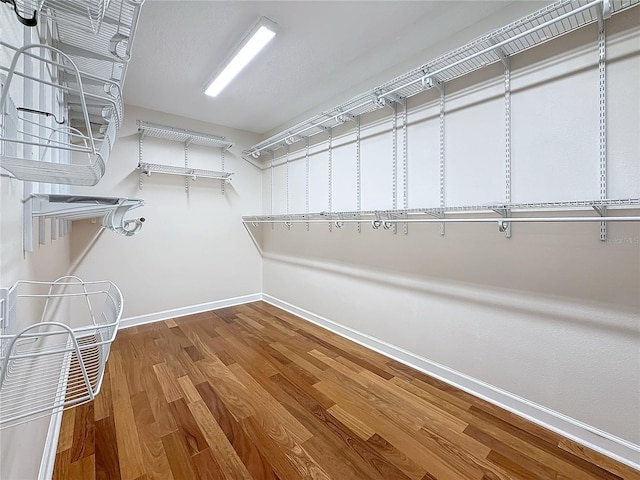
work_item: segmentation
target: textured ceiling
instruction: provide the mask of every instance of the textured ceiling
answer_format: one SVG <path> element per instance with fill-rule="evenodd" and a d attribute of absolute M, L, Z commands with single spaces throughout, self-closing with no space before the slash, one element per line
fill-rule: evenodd
<path fill-rule="evenodd" d="M 147 0 L 143 8 L 134 44 L 133 58 L 129 66 L 125 86 L 125 101 L 130 104 L 262 134 L 270 131 L 311 110 L 350 91 L 378 75 L 414 57 L 420 52 L 486 17 L 519 3 L 519 15 L 538 8 L 539 2 L 473 1 L 230 1 L 171 1 Z M 203 95 L 203 85 L 260 16 L 266 16 L 279 24 L 278 34 L 262 53 L 215 99 Z M 341 100 L 347 99 L 360 91 L 354 91 Z M 408 66 L 413 67 L 429 58 Z"/>

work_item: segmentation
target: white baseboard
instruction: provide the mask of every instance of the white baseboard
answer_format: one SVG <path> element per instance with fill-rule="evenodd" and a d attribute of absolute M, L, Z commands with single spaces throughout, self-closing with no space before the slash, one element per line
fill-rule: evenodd
<path fill-rule="evenodd" d="M 214 301 L 195 305 L 177 308 L 154 313 L 125 318 L 120 321 L 119 329 L 121 329 L 154 322 L 213 310 L 237 305 L 257 301 L 262 299 L 261 293 L 247 295 Z"/>
<path fill-rule="evenodd" d="M 640 446 L 632 443 L 545 407 L 422 357 L 408 351 L 325 318 L 267 294 L 262 294 L 262 299 L 269 303 L 339 335 L 440 380 L 500 407 L 616 460 L 640 471 Z"/>

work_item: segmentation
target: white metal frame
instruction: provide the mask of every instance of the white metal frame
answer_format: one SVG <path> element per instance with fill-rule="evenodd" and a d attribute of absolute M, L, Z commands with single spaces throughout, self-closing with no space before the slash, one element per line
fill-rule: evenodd
<path fill-rule="evenodd" d="M 265 152 L 277 151 L 311 136 L 324 132 L 329 128 L 342 124 L 356 116 L 384 107 L 389 102 L 395 102 L 497 62 L 502 62 L 506 58 L 597 21 L 608 16 L 640 3 L 640 0 L 559 0 L 544 8 L 483 36 L 356 97 L 330 110 L 320 113 L 243 151 L 243 158 L 253 163 Z"/>
<path fill-rule="evenodd" d="M 511 238 L 511 224 L 517 222 L 581 222 L 596 221 L 600 223 L 600 240 L 606 241 L 606 224 L 611 221 L 639 221 L 640 217 L 632 215 L 610 217 L 609 208 L 632 210 L 640 208 L 640 199 L 611 199 L 607 197 L 606 104 L 606 67 L 604 23 L 611 15 L 640 4 L 640 0 L 561 0 L 477 39 L 328 111 L 319 114 L 265 140 L 242 152 L 243 158 L 262 169 L 270 167 L 272 172 L 271 215 L 244 216 L 245 224 L 282 223 L 289 229 L 293 223 L 326 223 L 340 227 L 346 223 L 357 223 L 359 232 L 363 219 L 370 221 L 375 229 L 382 225 L 397 232 L 397 224 L 402 223 L 406 235 L 409 223 L 439 223 L 441 236 L 445 233 L 444 225 L 448 222 L 489 222 L 498 220 L 475 214 L 499 214 L 499 228 L 507 238 Z M 550 202 L 515 204 L 511 203 L 511 56 L 587 25 L 596 22 L 599 26 L 598 46 L 599 54 L 600 152 L 599 199 L 577 202 Z M 496 62 L 504 64 L 505 156 L 505 200 L 503 204 L 450 207 L 445 203 L 445 83 Z M 435 208 L 408 208 L 406 109 L 406 99 L 434 86 L 439 91 L 440 121 L 439 179 L 440 183 L 440 206 Z M 304 148 L 308 150 L 309 138 L 322 132 L 327 133 L 329 157 L 329 185 L 328 212 L 292 214 L 273 215 L 273 167 L 282 163 L 282 157 L 289 158 L 290 147 L 304 140 Z M 361 127 L 360 116 L 386 106 L 392 106 L 393 182 L 392 209 L 381 211 L 360 211 L 360 166 L 359 131 Z M 332 171 L 331 166 L 332 128 L 350 121 L 356 125 L 357 212 L 333 212 L 331 208 Z M 402 208 L 398 208 L 398 184 L 401 180 L 403 187 Z M 514 212 L 535 212 L 540 214 L 516 218 L 511 217 Z M 575 215 L 575 209 L 585 209 L 597 216 Z M 284 148 L 287 154 L 274 161 L 275 152 Z M 263 153 L 268 153 L 269 163 L 260 160 Z M 454 214 L 466 213 L 466 218 L 450 216 Z M 564 214 L 553 216 L 546 215 L 547 211 Z M 398 129 L 402 134 L 398 146 Z M 305 178 L 307 191 L 309 179 Z M 398 126 L 399 112 L 402 116 Z"/>
<path fill-rule="evenodd" d="M 198 178 L 208 178 L 221 180 L 221 194 L 225 194 L 225 183 L 231 181 L 232 172 L 225 172 L 225 152 L 235 145 L 224 137 L 200 132 L 146 122 L 138 121 L 139 143 L 139 161 L 138 165 L 139 175 L 139 189 L 143 189 L 143 176 L 150 176 L 154 173 L 183 176 L 185 183 L 185 191 L 189 193 L 189 180 L 194 181 Z M 184 144 L 184 167 L 172 165 L 149 163 L 143 161 L 143 141 L 146 136 L 177 142 Z M 221 170 L 194 169 L 189 166 L 189 145 L 198 145 L 220 149 L 220 156 Z"/>
<path fill-rule="evenodd" d="M 9 128 L 4 128 L 0 140 L 1 166 L 21 180 L 49 183 L 91 186 L 96 184 L 104 173 L 123 116 L 122 88 L 142 1 L 130 0 L 16 0 L 23 11 L 33 9 L 49 21 L 51 36 L 50 45 L 33 44 L 18 48 L 0 41 L 0 48 L 9 49 L 14 58 L 10 67 L 0 66 L 7 75 L 0 99 L 0 115 L 6 117 L 3 121 Z M 10 82 L 17 77 L 32 85 L 28 90 L 34 93 L 34 106 L 18 104 L 28 99 L 9 99 Z M 62 119 L 39 105 L 43 102 L 42 85 L 54 90 L 57 103 L 64 104 L 65 114 Z M 50 161 L 47 151 L 58 150 L 82 155 L 73 155 L 71 162 Z M 32 61 L 44 64 L 51 77 L 49 81 L 44 80 L 31 66 Z M 36 147 L 25 149 L 18 146 Z"/>
<path fill-rule="evenodd" d="M 13 287 L 0 290 L 0 428 L 6 428 L 93 400 L 100 389 L 111 344 L 115 338 L 122 313 L 123 301 L 121 291 L 109 281 L 85 282 L 74 276 L 64 276 L 52 282 L 19 281 Z M 64 309 L 82 309 L 74 319 L 61 320 L 65 315 Z M 36 311 L 41 312 L 32 318 L 23 319 L 24 313 Z"/>

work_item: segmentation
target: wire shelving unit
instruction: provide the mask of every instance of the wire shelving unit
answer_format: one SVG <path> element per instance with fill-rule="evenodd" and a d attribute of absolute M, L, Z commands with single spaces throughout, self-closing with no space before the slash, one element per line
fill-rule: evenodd
<path fill-rule="evenodd" d="M 540 10 L 483 36 L 401 75 L 369 91 L 363 93 L 329 110 L 320 113 L 258 143 L 242 152 L 243 158 L 254 164 L 265 153 L 271 153 L 298 143 L 302 144 L 304 139 L 327 131 L 354 119 L 358 116 L 381 108 L 390 103 L 398 103 L 427 89 L 439 86 L 444 83 L 495 63 L 504 61 L 509 57 L 600 20 L 638 4 L 640 0 L 559 0 Z M 263 160 L 257 165 L 264 165 Z"/>
<path fill-rule="evenodd" d="M 25 14 L 32 10 L 37 13 L 36 18 L 52 19 L 51 41 L 46 44 L 32 44 L 19 48 L 0 41 L 0 47 L 13 59 L 10 66 L 0 66 L 0 165 L 20 180 L 59 184 L 94 186 L 104 174 L 123 116 L 122 89 L 142 1 L 126 0 L 17 0 L 17 5 Z M 15 99 L 10 97 L 12 93 L 19 92 Z M 22 89 L 33 94 L 21 94 Z M 45 78 L 37 72 L 45 72 Z"/>
<path fill-rule="evenodd" d="M 86 282 L 75 276 L 65 276 L 51 282 L 20 281 L 10 288 L 0 288 L 0 428 L 6 428 L 93 400 L 100 390 L 111 345 L 116 335 L 123 308 L 122 294 L 114 284 L 108 281 Z"/>
<path fill-rule="evenodd" d="M 224 184 L 230 180 L 233 173 L 224 171 L 225 152 L 231 148 L 234 144 L 228 141 L 225 137 L 173 127 L 160 125 L 148 122 L 138 121 L 139 143 L 139 158 L 138 169 L 140 173 L 139 178 L 139 189 L 143 188 L 143 176 L 150 176 L 154 173 L 183 176 L 185 180 L 185 191 L 189 192 L 189 179 L 194 181 L 198 178 L 218 179 L 222 181 L 222 191 L 224 195 Z M 171 165 L 143 162 L 143 141 L 146 136 L 153 137 L 174 142 L 182 143 L 184 147 L 184 166 Z M 219 149 L 221 157 L 221 171 L 189 167 L 189 145 L 197 145 Z"/>

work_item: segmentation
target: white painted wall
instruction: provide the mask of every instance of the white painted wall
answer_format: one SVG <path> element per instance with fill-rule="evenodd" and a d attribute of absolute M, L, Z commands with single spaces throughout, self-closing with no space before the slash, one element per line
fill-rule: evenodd
<path fill-rule="evenodd" d="M 354 224 L 329 233 L 327 224 L 291 227 L 263 225 L 264 292 L 329 320 L 384 341 L 587 424 L 633 444 L 640 445 L 640 225 L 610 223 L 607 242 L 600 242 L 598 223 L 585 224 L 513 224 L 513 238 L 505 239 L 494 224 L 447 224 L 445 237 L 440 237 L 437 224 L 411 225 L 407 236 L 365 226 L 359 235 Z M 599 199 L 597 28 L 592 26 L 512 58 L 512 202 Z M 504 119 L 502 69 L 497 65 L 447 84 L 446 123 L 446 205 L 478 204 L 504 201 Z M 608 62 L 609 194 L 610 198 L 640 197 L 640 102 L 637 87 L 640 82 L 640 32 L 637 8 L 608 20 Z M 438 97 L 434 89 L 410 99 L 408 132 L 409 208 L 438 206 Z M 388 108 L 384 119 L 380 111 L 362 120 L 378 126 L 363 128 L 362 153 L 362 208 L 392 208 L 390 120 Z M 353 132 L 335 140 L 332 188 L 333 210 L 356 210 Z M 310 164 L 310 212 L 328 210 L 327 143 L 313 146 Z M 272 171 L 263 172 L 264 212 L 286 213 L 287 165 L 273 168 L 274 191 L 271 196 Z M 304 168 L 300 153 L 291 152 L 289 173 L 289 212 L 304 212 Z M 401 181 L 397 199 L 401 208 L 404 194 Z M 640 453 L 630 461 L 640 464 Z"/>
<path fill-rule="evenodd" d="M 261 179 L 259 170 L 240 158 L 239 153 L 257 140 L 252 134 L 134 107 L 127 106 L 124 123 L 108 164 L 106 173 L 97 186 L 90 188 L 76 188 L 76 193 L 143 198 L 145 206 L 131 212 L 132 217 L 146 217 L 143 228 L 136 236 L 126 237 L 107 231 L 99 235 L 99 227 L 88 222 L 75 222 L 72 237 L 72 272 L 82 277 L 110 279 L 122 290 L 124 298 L 124 319 L 261 292 L 261 260 L 239 219 L 242 215 L 259 210 L 261 203 Z M 222 196 L 219 180 L 199 179 L 190 183 L 189 195 L 185 191 L 183 177 L 154 174 L 143 179 L 143 189 L 139 191 L 137 120 L 225 136 L 236 145 L 225 154 L 225 170 L 234 173 L 232 182 L 226 186 L 226 195 Z M 184 146 L 179 143 L 146 137 L 143 144 L 143 160 L 148 163 L 184 165 Z M 195 168 L 220 170 L 220 149 L 191 146 L 189 150 L 189 164 Z"/>

